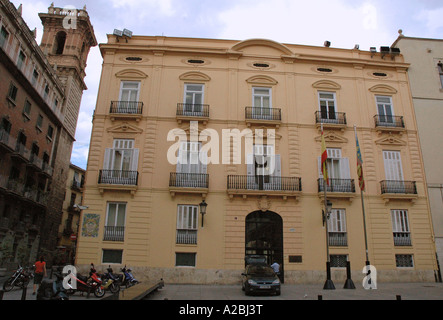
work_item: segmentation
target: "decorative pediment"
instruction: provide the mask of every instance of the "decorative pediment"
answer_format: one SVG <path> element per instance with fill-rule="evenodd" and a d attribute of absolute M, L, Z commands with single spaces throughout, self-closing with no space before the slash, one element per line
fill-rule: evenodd
<path fill-rule="evenodd" d="M 136 69 L 126 69 L 118 72 L 114 75 L 118 78 L 133 79 L 143 79 L 148 77 L 148 75 L 141 71 Z"/>
<path fill-rule="evenodd" d="M 257 85 L 275 85 L 279 82 L 273 78 L 269 76 L 263 75 L 256 75 L 247 79 L 246 82 Z"/>
<path fill-rule="evenodd" d="M 370 92 L 381 94 L 388 94 L 390 95 L 398 93 L 396 92 L 398 91 L 394 88 L 388 85 L 383 84 L 379 84 L 374 86 L 369 89 Z"/>
<path fill-rule="evenodd" d="M 245 48 L 250 47 L 267 47 L 275 49 L 285 55 L 289 55 L 291 56 L 295 54 L 286 46 L 282 44 L 272 40 L 264 39 L 256 38 L 258 39 L 250 39 L 242 41 L 238 43 L 231 48 L 231 50 L 236 51 L 243 51 Z"/>
<path fill-rule="evenodd" d="M 126 123 L 124 123 L 110 127 L 107 130 L 107 132 L 114 133 L 127 133 L 140 134 L 144 131 L 143 130 L 135 126 L 129 124 L 125 122 Z"/>
<path fill-rule="evenodd" d="M 313 87 L 317 89 L 336 90 L 337 90 L 341 89 L 341 85 L 333 81 L 327 80 L 321 80 L 312 84 Z"/>
<path fill-rule="evenodd" d="M 193 71 L 189 71 L 191 72 L 187 72 L 179 76 L 179 79 L 185 81 L 202 81 L 206 82 L 211 80 L 211 78 L 207 75 L 201 72 Z"/>
<path fill-rule="evenodd" d="M 375 143 L 380 145 L 399 146 L 405 146 L 408 144 L 403 140 L 399 139 L 391 135 L 387 136 L 389 137 L 382 138 L 375 141 Z"/>
<path fill-rule="evenodd" d="M 325 131 L 324 136 L 325 142 L 334 143 L 347 143 L 348 141 L 348 139 L 339 135 L 334 132 L 330 131 L 326 132 Z M 315 140 L 318 142 L 321 142 L 321 135 L 316 137 L 315 136 Z"/>

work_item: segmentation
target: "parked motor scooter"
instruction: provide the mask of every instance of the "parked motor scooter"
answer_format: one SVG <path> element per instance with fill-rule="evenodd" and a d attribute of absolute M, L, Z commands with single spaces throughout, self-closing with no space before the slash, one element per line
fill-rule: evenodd
<path fill-rule="evenodd" d="M 38 289 L 36 299 L 39 300 L 69 300 L 66 290 L 63 285 L 63 275 L 59 272 L 55 272 L 54 274 L 56 278 L 55 280 L 49 279 L 43 279 Z"/>
<path fill-rule="evenodd" d="M 122 274 L 123 272 L 123 277 L 121 283 L 122 286 L 123 284 L 127 288 L 136 284 L 140 282 L 133 277 L 132 272 L 132 271 L 130 268 L 126 269 L 126 264 L 125 267 L 121 269 Z"/>
<path fill-rule="evenodd" d="M 17 269 L 11 277 L 5 281 L 3 285 L 3 289 L 6 293 L 10 291 L 16 286 L 20 288 L 23 288 L 27 286 L 31 277 L 31 273 L 29 269 L 25 270 L 26 269 L 19 265 Z"/>
<path fill-rule="evenodd" d="M 75 280 L 76 287 L 71 283 L 66 284 L 71 288 L 66 291 L 70 296 L 76 292 L 85 292 L 89 293 L 93 292 L 96 297 L 100 298 L 104 296 L 105 292 L 101 279 L 98 275 L 93 264 L 91 262 L 91 267 L 89 277 L 82 276 L 81 274 L 71 275 L 72 279 L 71 281 Z"/>
<path fill-rule="evenodd" d="M 116 293 L 120 291 L 120 285 L 117 276 L 113 274 L 113 269 L 109 266 L 107 269 L 107 273 L 104 274 L 100 277 L 103 281 L 103 287 L 105 290 L 109 290 L 113 293 Z"/>

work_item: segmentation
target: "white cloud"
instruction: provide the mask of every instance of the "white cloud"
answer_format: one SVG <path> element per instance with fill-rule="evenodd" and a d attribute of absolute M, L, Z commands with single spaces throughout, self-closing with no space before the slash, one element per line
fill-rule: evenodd
<path fill-rule="evenodd" d="M 271 2 L 264 0 L 258 0 L 252 3 L 243 1 L 232 8 L 220 13 L 218 17 L 224 24 L 224 28 L 219 37 L 240 40 L 259 37 L 287 43 L 295 43 L 309 45 L 322 45 L 325 40 L 331 41 L 333 47 L 352 48 L 358 43 L 363 50 L 368 50 L 370 46 L 375 46 L 370 41 L 389 43 L 393 40 L 382 30 L 377 17 L 377 8 L 370 3 L 363 3 L 357 6 L 346 5 L 343 0 L 321 0 L 309 1 L 275 0 Z"/>

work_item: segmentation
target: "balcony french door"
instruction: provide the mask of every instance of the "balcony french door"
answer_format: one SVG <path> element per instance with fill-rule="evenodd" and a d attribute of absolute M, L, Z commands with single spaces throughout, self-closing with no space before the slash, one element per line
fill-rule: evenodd
<path fill-rule="evenodd" d="M 335 104 L 336 106 L 335 99 L 335 93 L 327 92 L 319 92 L 319 100 L 320 108 L 321 122 L 324 123 L 338 123 L 337 114 L 336 115 Z"/>
<path fill-rule="evenodd" d="M 280 155 L 274 154 L 273 147 L 272 145 L 254 145 L 254 154 L 249 154 L 247 160 L 247 189 L 258 190 L 281 190 L 281 160 Z"/>
<path fill-rule="evenodd" d="M 114 139 L 114 148 L 105 149 L 104 169 L 101 178 L 101 183 L 118 184 L 133 184 L 138 180 L 133 178 L 137 173 L 139 149 L 134 149 L 134 140 L 126 139 Z"/>
<path fill-rule="evenodd" d="M 190 142 L 186 141 L 181 143 L 179 151 L 178 160 L 176 170 L 176 177 L 175 186 L 178 187 L 201 186 L 206 185 L 207 161 L 207 155 L 205 152 L 201 152 L 201 142 Z"/>
<path fill-rule="evenodd" d="M 394 126 L 397 124 L 394 120 L 393 112 L 392 103 L 391 97 L 385 96 L 377 96 L 376 99 L 377 106 L 378 112 L 378 118 L 380 125 L 385 126 Z"/>
<path fill-rule="evenodd" d="M 119 100 L 116 111 L 119 113 L 131 114 L 131 113 L 135 114 L 138 113 L 139 106 L 138 106 L 140 87 L 140 82 L 134 81 L 122 81 L 120 91 L 120 95 Z"/>
<path fill-rule="evenodd" d="M 252 115 L 252 119 L 258 119 L 273 120 L 272 107 L 272 103 L 271 88 L 254 87 L 256 88 L 252 88 L 253 92 L 253 102 Z"/>
<path fill-rule="evenodd" d="M 394 190 L 396 194 L 397 193 L 405 193 L 405 188 L 404 179 L 402 171 L 401 158 L 399 151 L 383 151 L 384 165 L 385 166 L 386 184 L 387 193 L 393 193 Z"/>
<path fill-rule="evenodd" d="M 201 116 L 203 112 L 204 90 L 204 84 L 185 84 L 185 88 L 183 110 L 183 115 L 190 116 Z"/>

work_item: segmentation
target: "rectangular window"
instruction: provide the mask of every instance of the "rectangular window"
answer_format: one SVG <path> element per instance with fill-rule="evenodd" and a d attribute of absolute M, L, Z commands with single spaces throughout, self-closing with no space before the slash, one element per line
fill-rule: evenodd
<path fill-rule="evenodd" d="M 347 246 L 347 242 L 346 219 L 346 213 L 344 209 L 332 209 L 329 218 L 327 222 L 328 224 L 328 229 L 329 245 L 334 246 Z"/>
<path fill-rule="evenodd" d="M 34 85 L 35 86 L 38 80 L 39 74 L 37 71 L 37 70 L 34 69 L 33 74 L 31 80 L 32 85 Z"/>
<path fill-rule="evenodd" d="M 37 119 L 37 123 L 36 124 L 37 128 L 41 129 L 42 128 L 43 120 L 43 116 L 39 114 Z"/>
<path fill-rule="evenodd" d="M 21 49 L 18 56 L 17 65 L 17 67 L 18 69 L 23 71 L 23 67 L 24 67 L 26 57 L 23 51 Z"/>
<path fill-rule="evenodd" d="M 102 264 L 109 264 L 113 263 L 118 264 L 122 264 L 122 262 L 123 250 L 117 250 L 107 249 L 103 249 L 102 254 Z"/>
<path fill-rule="evenodd" d="M 393 236 L 395 246 L 411 246 L 411 240 L 409 227 L 407 210 L 391 210 L 391 216 Z"/>
<path fill-rule="evenodd" d="M 5 45 L 9 37 L 9 33 L 6 31 L 5 27 L 2 26 L 0 32 L 0 47 L 5 48 Z"/>
<path fill-rule="evenodd" d="M 395 257 L 396 263 L 396 267 L 401 268 L 407 268 L 414 267 L 413 260 L 413 255 L 409 254 L 396 254 Z"/>
<path fill-rule="evenodd" d="M 121 84 L 119 101 L 124 102 L 136 102 L 139 100 L 140 82 L 134 81 L 122 81 Z"/>
<path fill-rule="evenodd" d="M 204 174 L 206 173 L 207 168 L 206 153 L 201 155 L 201 159 L 200 156 L 201 146 L 202 146 L 201 142 L 195 142 L 183 141 L 180 146 L 176 171 L 178 173 Z"/>
<path fill-rule="evenodd" d="M 9 89 L 8 94 L 8 98 L 14 102 L 16 101 L 18 89 L 13 83 L 11 83 Z"/>
<path fill-rule="evenodd" d="M 335 93 L 331 92 L 319 92 L 319 99 L 320 111 L 322 122 L 324 122 L 324 120 L 331 120 L 326 122 L 329 122 L 334 123 L 337 121 L 336 106 L 335 97 Z"/>
<path fill-rule="evenodd" d="M 124 241 L 125 222 L 126 216 L 126 203 L 108 203 L 107 214 L 105 223 L 104 238 L 105 241 Z"/>
<path fill-rule="evenodd" d="M 378 115 L 379 120 L 380 124 L 385 126 L 390 125 L 394 125 L 394 121 L 395 122 L 393 117 L 394 115 L 392 102 L 392 98 L 388 96 L 376 96 L 376 100 Z"/>
<path fill-rule="evenodd" d="M 386 180 L 388 180 L 403 181 L 403 177 L 401 161 L 401 156 L 399 151 L 383 151 L 384 164 L 385 168 L 385 172 Z"/>
<path fill-rule="evenodd" d="M 176 244 L 197 244 L 197 236 L 198 214 L 198 206 L 190 205 L 178 205 L 177 218 L 177 229 Z"/>
<path fill-rule="evenodd" d="M 176 266 L 180 266 L 195 267 L 196 265 L 196 253 L 176 253 Z"/>
<path fill-rule="evenodd" d="M 330 265 L 331 267 L 340 268 L 346 268 L 348 257 L 347 255 L 330 255 Z"/>
<path fill-rule="evenodd" d="M 48 97 L 49 93 L 49 87 L 46 83 L 44 90 L 44 93 L 43 98 L 46 99 Z"/>
<path fill-rule="evenodd" d="M 437 64 L 439 75 L 441 88 L 443 88 L 443 64 L 440 60 L 438 64 Z"/>
<path fill-rule="evenodd" d="M 50 139 L 52 139 L 53 138 L 54 128 L 50 125 L 48 125 L 47 137 Z"/>
<path fill-rule="evenodd" d="M 101 176 L 101 183 L 110 184 L 137 185 L 138 177 L 138 167 L 139 149 L 134 148 L 134 140 L 130 139 L 114 139 L 114 148 L 107 148 L 105 151 L 103 170 Z"/>
<path fill-rule="evenodd" d="M 185 84 L 184 101 L 184 112 L 202 112 L 203 103 L 204 99 L 204 85 L 202 84 Z"/>
<path fill-rule="evenodd" d="M 27 116 L 29 120 L 29 118 L 31 109 L 31 103 L 26 98 L 23 111 L 23 114 Z"/>

